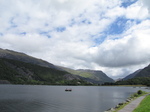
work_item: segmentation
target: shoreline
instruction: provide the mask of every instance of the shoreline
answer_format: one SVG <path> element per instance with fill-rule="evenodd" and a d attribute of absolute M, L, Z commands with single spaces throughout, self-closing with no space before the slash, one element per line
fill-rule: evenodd
<path fill-rule="evenodd" d="M 7 80 L 0 80 L 0 84 L 12 84 Z"/>
<path fill-rule="evenodd" d="M 134 102 L 136 102 L 132 104 L 132 108 L 134 110 L 143 99 L 148 95 L 150 95 L 150 93 L 148 93 L 144 91 L 142 91 L 143 93 L 142 94 L 138 94 L 138 96 L 133 96 L 135 95 L 139 92 L 137 91 L 138 92 L 131 95 L 131 96 L 121 103 L 117 103 L 119 104 L 117 105 L 116 106 L 109 109 L 103 112 L 128 112 L 126 111 L 122 111 L 125 107 L 129 108 L 131 107 L 126 107 L 131 105 L 130 103 Z M 135 104 L 134 108 L 133 105 L 133 104 Z M 138 100 L 139 99 L 141 100 Z"/>

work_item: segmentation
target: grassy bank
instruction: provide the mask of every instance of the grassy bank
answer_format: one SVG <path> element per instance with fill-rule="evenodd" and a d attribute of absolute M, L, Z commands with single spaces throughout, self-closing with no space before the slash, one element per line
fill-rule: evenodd
<path fill-rule="evenodd" d="M 137 98 L 146 94 L 147 94 L 147 92 L 139 90 L 140 91 L 138 91 L 130 96 L 124 103 L 120 103 L 115 107 L 114 111 L 111 112 L 117 112 L 122 109 L 127 105 L 133 100 Z M 134 111 L 137 112 L 149 112 L 147 111 Z"/>
<path fill-rule="evenodd" d="M 149 95 L 147 96 L 146 96 L 142 102 L 140 104 L 133 112 L 150 112 L 150 95 Z"/>

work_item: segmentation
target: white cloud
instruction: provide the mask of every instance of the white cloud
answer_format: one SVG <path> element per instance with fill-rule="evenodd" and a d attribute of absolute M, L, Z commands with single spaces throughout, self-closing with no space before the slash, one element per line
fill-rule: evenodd
<path fill-rule="evenodd" d="M 134 66 L 130 66 L 117 68 L 110 68 L 104 67 L 98 68 L 104 71 L 104 74 L 105 72 L 108 76 L 112 76 L 114 79 L 123 78 L 132 73 L 140 69 L 143 69 L 146 65 L 147 67 L 149 63 L 145 63 L 147 64 L 139 64 Z"/>
<path fill-rule="evenodd" d="M 148 7 L 148 8 L 150 12 L 150 1 L 148 0 L 141 0 L 146 7 Z"/>
<path fill-rule="evenodd" d="M 130 5 L 132 6 L 127 7 L 126 12 L 126 17 L 132 19 L 137 19 L 141 20 L 142 19 L 146 19 L 147 18 L 149 14 L 148 13 L 148 9 L 142 6 L 141 2 L 135 2 L 137 3 Z"/>
<path fill-rule="evenodd" d="M 142 2 L 137 2 L 126 8 L 120 6 L 123 1 L 117 0 L 114 1 L 110 0 L 79 0 L 81 1 L 73 0 L 8 0 L 1 0 L 0 3 L 0 24 L 1 22 L 0 30 L 0 47 L 3 48 L 11 49 L 27 53 L 27 54 L 41 58 L 50 62 L 57 65 L 62 65 L 68 67 L 80 69 L 78 68 L 100 69 L 105 71 L 109 76 L 113 76 L 122 75 L 130 72 L 141 66 L 141 64 L 149 62 L 150 53 L 150 49 L 148 45 L 149 39 L 150 25 L 149 27 L 150 22 L 148 18 L 148 11 L 147 7 L 143 6 Z M 123 17 L 129 19 L 127 23 L 127 27 L 123 33 L 119 35 L 111 35 L 106 32 L 108 28 L 118 17 Z M 140 23 L 136 24 L 137 19 Z M 136 67 L 129 68 L 131 65 Z M 116 36 L 120 38 L 115 40 Z M 143 0 L 144 3 L 149 1 Z"/>
<path fill-rule="evenodd" d="M 48 38 L 43 37 L 39 35 L 35 34 L 29 35 L 31 34 L 23 36 L 19 35 L 9 34 L 4 35 L 2 38 L 1 36 L 1 40 L 2 46 L 0 44 L 0 47 L 3 47 L 5 48 L 5 46 L 2 45 L 8 45 L 6 46 L 8 49 L 11 49 L 26 52 L 24 53 L 41 52 L 46 49 L 47 46 L 44 45 L 48 45 L 48 40 L 49 42 Z"/>
<path fill-rule="evenodd" d="M 106 41 L 98 47 L 97 56 L 96 62 L 98 62 L 98 64 L 102 66 L 113 67 L 120 67 L 139 64 L 145 63 L 149 61 L 150 61 L 150 49 L 149 45 L 150 39 L 149 37 L 150 33 L 150 22 L 149 20 L 145 20 L 147 21 L 144 21 L 140 24 L 132 27 L 128 30 L 125 33 L 121 39 L 113 40 L 108 40 Z"/>

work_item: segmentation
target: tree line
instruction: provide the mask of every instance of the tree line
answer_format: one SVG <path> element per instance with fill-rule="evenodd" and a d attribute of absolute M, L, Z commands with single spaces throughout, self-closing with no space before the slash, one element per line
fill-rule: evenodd
<path fill-rule="evenodd" d="M 137 77 L 135 78 L 130 79 L 126 80 L 123 80 L 117 81 L 113 83 L 111 83 L 107 82 L 102 85 L 143 85 L 150 86 L 150 77 Z"/>

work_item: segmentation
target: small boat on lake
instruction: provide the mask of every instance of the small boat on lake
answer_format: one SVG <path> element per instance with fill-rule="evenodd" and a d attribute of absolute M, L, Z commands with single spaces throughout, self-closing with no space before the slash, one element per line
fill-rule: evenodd
<path fill-rule="evenodd" d="M 73 90 L 71 89 L 65 89 L 65 91 L 71 92 Z"/>

